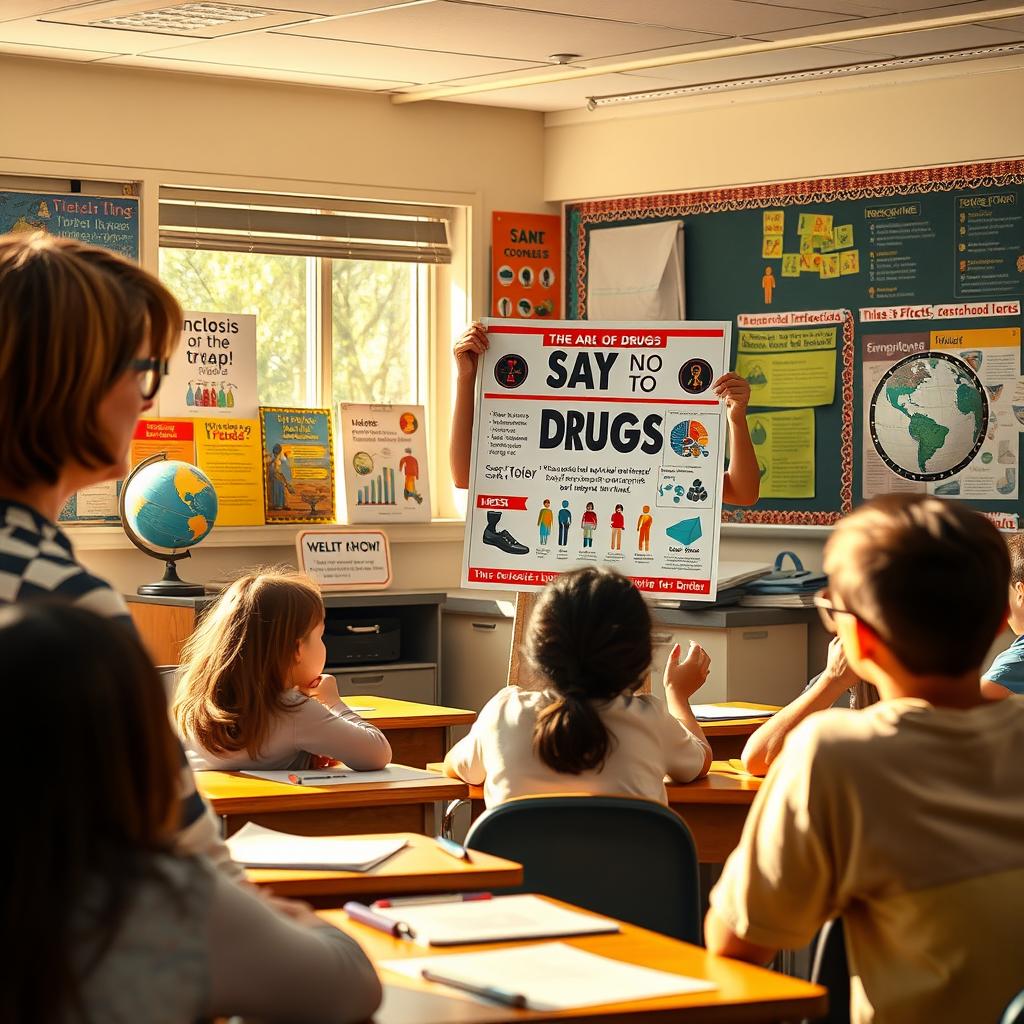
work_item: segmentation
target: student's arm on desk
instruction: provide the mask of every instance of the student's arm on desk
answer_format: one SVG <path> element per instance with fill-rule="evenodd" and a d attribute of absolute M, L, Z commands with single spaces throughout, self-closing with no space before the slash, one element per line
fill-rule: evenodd
<path fill-rule="evenodd" d="M 765 965 L 770 962 L 779 950 L 757 945 L 738 937 L 711 908 L 706 915 L 704 926 L 705 946 L 710 953 L 744 961 L 759 965 Z"/>
<path fill-rule="evenodd" d="M 486 778 L 486 772 L 483 755 L 482 737 L 496 729 L 500 706 L 503 702 L 510 688 L 505 687 L 489 700 L 477 717 L 468 734 L 456 743 L 446 754 L 444 762 L 444 771 L 447 776 L 463 781 L 471 785 L 482 785 Z"/>
<path fill-rule="evenodd" d="M 669 655 L 664 672 L 663 681 L 667 708 L 673 719 L 682 726 L 691 741 L 689 750 L 682 751 L 680 757 L 669 759 L 668 774 L 675 781 L 686 782 L 705 777 L 710 769 L 713 756 L 711 747 L 693 713 L 688 700 L 705 683 L 710 667 L 710 658 L 700 645 L 691 642 L 686 658 L 680 660 L 681 648 L 675 644 Z M 698 770 L 694 772 L 692 746 L 699 746 L 703 754 L 703 760 Z M 677 745 L 671 744 L 670 751 Z"/>
<path fill-rule="evenodd" d="M 392 752 L 388 740 L 379 729 L 350 709 L 339 696 L 336 678 L 324 674 L 316 687 L 302 688 L 308 699 L 286 713 L 294 731 L 294 742 L 296 749 L 337 758 L 356 771 L 379 770 L 390 762 Z"/>
<path fill-rule="evenodd" d="M 748 738 L 741 755 L 744 768 L 753 775 L 763 776 L 781 751 L 787 735 L 801 722 L 811 714 L 831 707 L 844 691 L 858 682 L 857 677 L 848 666 L 839 637 L 834 637 L 829 645 L 827 663 L 823 672 L 801 694 L 762 725 Z"/>

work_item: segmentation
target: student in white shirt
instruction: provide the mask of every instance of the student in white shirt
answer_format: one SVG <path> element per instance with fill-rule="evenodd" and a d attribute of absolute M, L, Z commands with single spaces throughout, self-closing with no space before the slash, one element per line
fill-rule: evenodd
<path fill-rule="evenodd" d="M 689 707 L 689 698 L 706 680 L 711 660 L 701 647 L 692 643 L 683 661 L 677 644 L 671 653 L 664 674 L 666 700 L 636 692 L 646 678 L 652 659 L 651 618 L 645 601 L 627 578 L 606 569 L 586 568 L 558 576 L 540 593 L 528 627 L 524 652 L 541 683 L 534 691 L 510 685 L 497 693 L 482 710 L 470 733 L 449 752 L 445 762 L 447 774 L 473 784 L 483 784 L 487 807 L 521 796 L 565 792 L 639 797 L 666 803 L 665 777 L 685 783 L 708 773 L 712 751 Z"/>
<path fill-rule="evenodd" d="M 378 729 L 347 707 L 338 694 L 336 678 L 323 674 L 327 654 L 323 639 L 325 615 L 321 593 L 309 579 L 291 571 L 265 570 L 245 575 L 233 583 L 209 610 L 182 649 L 182 667 L 172 710 L 193 770 L 304 769 L 340 761 L 356 771 L 385 768 L 391 757 L 390 743 Z"/>
<path fill-rule="evenodd" d="M 296 903 L 286 914 L 251 888 L 236 884 L 203 857 L 182 852 L 175 840 L 180 818 L 179 747 L 169 723 L 163 684 L 136 637 L 122 626 L 69 603 L 52 599 L 0 608 L 0 653 L 9 679 L 45 695 L 45 713 L 32 720 L 23 714 L 7 738 L 6 755 L 18 778 L 5 797 L 12 828 L 0 854 L 6 885 L 4 901 L 5 969 L 0 994 L 0 1020 L 55 1024 L 98 1022 L 186 1021 L 237 1014 L 268 1020 L 336 1024 L 366 1020 L 381 1002 L 381 985 L 358 943 Z M 42 651 L 52 667 L 41 670 Z"/>

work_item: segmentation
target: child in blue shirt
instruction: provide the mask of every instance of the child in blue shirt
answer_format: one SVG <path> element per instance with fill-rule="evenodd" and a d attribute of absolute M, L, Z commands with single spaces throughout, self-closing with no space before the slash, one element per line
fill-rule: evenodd
<path fill-rule="evenodd" d="M 1024 694 L 1024 532 L 1012 534 L 1007 538 L 1011 567 L 1009 592 L 1008 625 L 1016 637 L 1009 648 L 997 655 L 988 670 L 983 673 L 981 685 L 983 695 L 990 699 L 1000 699 L 1016 694 Z"/>

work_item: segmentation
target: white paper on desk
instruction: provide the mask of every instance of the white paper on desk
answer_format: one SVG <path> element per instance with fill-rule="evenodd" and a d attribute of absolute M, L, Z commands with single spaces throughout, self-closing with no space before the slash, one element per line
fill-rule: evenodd
<path fill-rule="evenodd" d="M 377 910 L 378 914 L 409 925 L 418 944 L 435 946 L 482 942 L 510 941 L 570 935 L 611 933 L 619 931 L 619 925 L 613 920 L 563 908 L 532 895 L 509 895 L 487 900 L 408 906 Z"/>
<path fill-rule="evenodd" d="M 439 777 L 437 773 L 401 765 L 389 764 L 386 768 L 372 771 L 356 771 L 343 766 L 336 769 L 311 770 L 272 770 L 268 771 L 242 770 L 240 774 L 268 781 L 292 785 L 300 784 L 292 781 L 290 775 L 303 779 L 302 785 L 313 787 L 418 780 L 422 779 L 436 782 Z"/>
<path fill-rule="evenodd" d="M 332 870 L 367 871 L 408 845 L 405 839 L 383 840 L 362 840 L 330 836 L 305 836 L 286 834 L 249 822 L 226 841 L 233 860 L 247 867 L 288 868 L 307 870 Z"/>
<path fill-rule="evenodd" d="M 768 710 L 737 707 L 725 707 L 713 704 L 691 704 L 691 710 L 698 721 L 743 720 L 741 719 L 770 718 L 775 712 Z"/>
<path fill-rule="evenodd" d="M 529 1010 L 556 1011 L 605 1004 L 657 998 L 716 990 L 717 986 L 707 981 L 626 963 L 577 949 L 564 943 L 547 943 L 536 945 L 432 957 L 380 961 L 378 966 L 403 975 L 419 978 L 424 967 L 439 974 L 477 986 L 492 985 L 525 995 Z M 493 1006 L 482 996 L 479 1001 Z"/>

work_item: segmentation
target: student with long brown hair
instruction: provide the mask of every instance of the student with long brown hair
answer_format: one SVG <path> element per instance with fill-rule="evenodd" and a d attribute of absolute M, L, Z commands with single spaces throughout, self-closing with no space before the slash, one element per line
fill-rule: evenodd
<path fill-rule="evenodd" d="M 338 694 L 336 678 L 322 674 L 327 659 L 323 638 L 325 611 L 320 591 L 309 579 L 294 572 L 270 569 L 246 574 L 232 584 L 205 615 L 181 651 L 182 667 L 172 711 L 194 770 L 215 770 L 308 768 L 317 756 L 340 760 L 356 771 L 384 768 L 392 754 L 385 735 L 346 706 Z"/>
<path fill-rule="evenodd" d="M 689 698 L 706 680 L 711 659 L 694 643 L 683 660 L 678 644 L 672 650 L 664 674 L 665 702 L 649 694 L 636 694 L 646 677 L 652 661 L 651 617 L 644 599 L 627 578 L 607 569 L 585 568 L 558 576 L 540 593 L 528 626 L 524 652 L 539 680 L 535 691 L 508 685 L 486 704 L 468 735 L 446 755 L 447 774 L 482 786 L 488 807 L 519 796 L 568 791 L 641 797 L 666 803 L 665 776 L 685 783 L 708 773 L 712 752 L 689 706 Z"/>
<path fill-rule="evenodd" d="M 251 1014 L 263 1019 L 343 1022 L 367 1019 L 381 1001 L 381 985 L 358 943 L 295 904 L 286 917 L 253 891 L 234 884 L 201 857 L 176 855 L 172 847 L 180 810 L 177 788 L 179 747 L 170 727 L 162 682 L 133 633 L 70 604 L 48 601 L 0 608 L 0 650 L 9 679 L 38 678 L 41 651 L 56 669 L 48 674 L 45 746 L 54 756 L 40 760 L 40 735 L 28 728 L 11 729 L 6 745 L 9 763 L 27 769 L 28 776 L 9 788 L 6 805 L 14 829 L 0 848 L 0 868 L 9 883 L 3 904 L 3 933 L 9 936 L 0 1001 L 0 1020 L 50 1024 L 107 1020 L 189 1020 L 216 1015 Z"/>
<path fill-rule="evenodd" d="M 41 233 L 0 235 L 0 605 L 52 597 L 92 611 L 134 629 L 122 595 L 78 562 L 69 539 L 57 524 L 59 511 L 69 497 L 82 488 L 123 477 L 128 469 L 129 448 L 138 418 L 151 407 L 181 329 L 181 308 L 167 289 L 141 267 L 105 249 Z M 214 818 L 196 792 L 193 777 L 179 751 L 181 812 L 177 843 L 183 852 L 203 852 L 239 879 L 242 871 L 231 863 Z"/>

